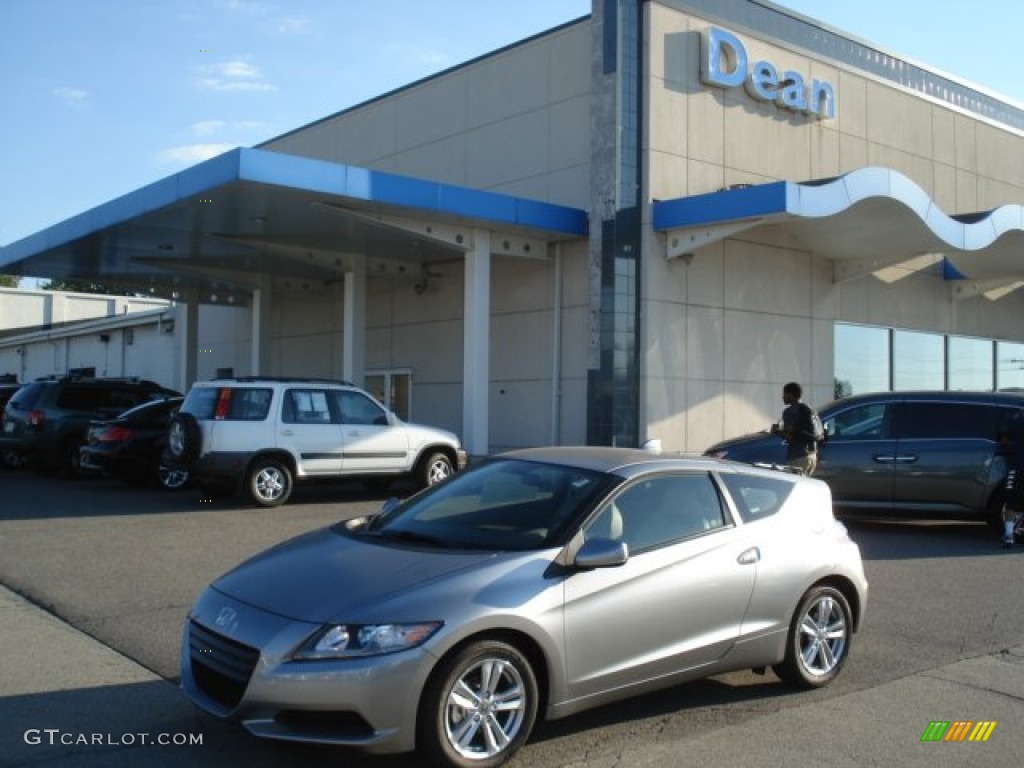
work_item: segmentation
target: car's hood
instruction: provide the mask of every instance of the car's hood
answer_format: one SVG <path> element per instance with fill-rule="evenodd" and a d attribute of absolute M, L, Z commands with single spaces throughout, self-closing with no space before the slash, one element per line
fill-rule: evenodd
<path fill-rule="evenodd" d="M 255 556 L 216 580 L 212 586 L 221 593 L 267 611 L 296 620 L 321 623 L 358 615 L 369 606 L 378 605 L 391 595 L 500 558 L 499 554 L 479 551 L 463 552 L 377 542 L 336 532 L 331 529 L 321 529 L 291 540 Z"/>
<path fill-rule="evenodd" d="M 771 433 L 766 430 L 758 431 L 731 438 L 718 442 L 706 449 L 705 454 L 724 450 L 734 446 L 755 443 L 761 441 L 773 442 L 777 441 Z"/>

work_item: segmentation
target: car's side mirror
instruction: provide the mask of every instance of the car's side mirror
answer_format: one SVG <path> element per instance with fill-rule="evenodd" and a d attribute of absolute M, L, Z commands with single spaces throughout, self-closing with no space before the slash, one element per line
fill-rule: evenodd
<path fill-rule="evenodd" d="M 627 562 L 629 558 L 628 545 L 624 542 L 600 538 L 595 538 L 586 541 L 579 549 L 573 561 L 574 565 L 580 569 L 589 569 L 621 566 Z"/>

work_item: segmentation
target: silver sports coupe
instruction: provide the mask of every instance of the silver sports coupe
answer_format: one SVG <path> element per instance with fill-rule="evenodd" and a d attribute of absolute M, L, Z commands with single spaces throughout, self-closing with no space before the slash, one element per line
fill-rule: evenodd
<path fill-rule="evenodd" d="M 278 545 L 226 573 L 199 595 L 183 627 L 181 686 L 194 703 L 215 715 L 237 719 L 256 736 L 361 747 L 372 752 L 418 751 L 437 765 L 485 768 L 502 764 L 527 740 L 537 717 L 559 718 L 620 698 L 731 670 L 772 668 L 783 681 L 802 687 L 824 686 L 836 677 L 850 653 L 852 637 L 863 623 L 868 589 L 858 548 L 833 516 L 829 487 L 821 481 L 774 470 L 697 457 L 667 457 L 630 449 L 559 447 L 500 454 L 401 503 L 388 503 L 376 516 L 348 520 Z"/>

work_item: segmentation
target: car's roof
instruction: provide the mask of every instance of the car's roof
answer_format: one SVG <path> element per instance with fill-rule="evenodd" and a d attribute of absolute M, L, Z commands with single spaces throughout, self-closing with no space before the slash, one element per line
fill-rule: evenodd
<path fill-rule="evenodd" d="M 194 382 L 193 387 L 218 387 L 229 386 L 238 384 L 247 385 L 288 384 L 310 384 L 329 385 L 354 388 L 353 384 L 347 381 L 327 378 L 307 377 L 260 376 L 245 376 L 241 377 L 220 377 L 208 380 Z"/>
<path fill-rule="evenodd" d="M 630 477 L 656 470 L 677 469 L 708 471 L 735 471 L 738 465 L 703 456 L 688 454 L 661 454 L 641 449 L 591 446 L 552 446 L 517 450 L 499 454 L 498 458 L 509 458 L 555 464 Z"/>
<path fill-rule="evenodd" d="M 910 390 L 908 391 L 885 391 L 866 393 L 844 397 L 822 406 L 822 410 L 848 407 L 852 405 L 867 402 L 883 401 L 890 402 L 900 401 L 959 402 L 963 403 L 978 402 L 1024 407 L 1024 391 L 972 391 L 950 390 Z"/>

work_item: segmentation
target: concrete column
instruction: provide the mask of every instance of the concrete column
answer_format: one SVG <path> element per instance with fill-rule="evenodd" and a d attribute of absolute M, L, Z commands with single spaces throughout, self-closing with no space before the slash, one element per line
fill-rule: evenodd
<path fill-rule="evenodd" d="M 344 273 L 343 318 L 343 379 L 359 386 L 363 386 L 365 366 L 366 302 L 367 279 L 365 258 L 356 258 L 353 270 Z"/>
<path fill-rule="evenodd" d="M 272 297 L 273 279 L 271 275 L 262 274 L 258 279 L 258 287 L 253 288 L 251 306 L 251 336 L 250 375 L 271 375 L 269 347 L 270 323 L 272 312 Z"/>
<path fill-rule="evenodd" d="M 198 378 L 197 369 L 198 347 L 198 317 L 199 303 L 197 293 L 189 292 L 177 302 L 174 331 L 178 341 L 179 364 L 178 369 L 178 389 L 183 392 L 187 392 L 189 388 Z"/>
<path fill-rule="evenodd" d="M 463 432 L 462 440 L 467 451 L 472 455 L 483 455 L 489 452 L 489 356 L 490 334 L 490 232 L 483 230 L 475 230 L 473 248 L 465 257 L 464 306 Z"/>

